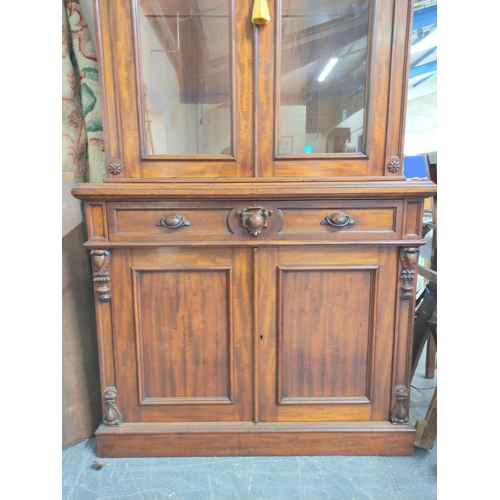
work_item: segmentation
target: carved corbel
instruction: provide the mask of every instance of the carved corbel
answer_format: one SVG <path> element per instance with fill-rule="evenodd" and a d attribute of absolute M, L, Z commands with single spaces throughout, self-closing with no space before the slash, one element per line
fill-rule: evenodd
<path fill-rule="evenodd" d="M 109 276 L 108 268 L 110 260 L 110 251 L 108 250 L 96 249 L 91 251 L 90 255 L 92 260 L 93 272 L 93 281 L 99 284 L 99 287 L 95 290 L 99 293 L 98 300 L 101 301 L 109 301 L 111 298 L 109 294 L 110 289 L 107 285 L 111 279 Z"/>
<path fill-rule="evenodd" d="M 116 406 L 116 388 L 112 387 L 107 387 L 104 392 L 105 404 L 103 415 L 103 424 L 108 426 L 119 425 L 123 422 L 121 413 Z"/>
<path fill-rule="evenodd" d="M 394 424 L 406 424 L 409 422 L 408 399 L 409 394 L 406 386 L 400 385 L 396 385 L 395 391 L 396 401 L 391 413 L 391 422 Z"/>
<path fill-rule="evenodd" d="M 402 248 L 400 254 L 403 267 L 400 278 L 403 282 L 401 299 L 410 299 L 413 297 L 414 287 L 414 283 L 418 262 L 419 252 L 418 248 Z"/>

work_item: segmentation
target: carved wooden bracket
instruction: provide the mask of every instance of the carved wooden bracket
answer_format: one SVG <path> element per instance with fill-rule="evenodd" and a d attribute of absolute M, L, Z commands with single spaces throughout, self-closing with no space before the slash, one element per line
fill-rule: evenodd
<path fill-rule="evenodd" d="M 123 424 L 122 416 L 115 403 L 116 399 L 116 388 L 112 387 L 107 387 L 104 392 L 105 404 L 103 415 L 103 424 L 110 426 Z"/>
<path fill-rule="evenodd" d="M 400 254 L 403 267 L 400 278 L 403 282 L 401 299 L 410 299 L 413 297 L 414 285 L 414 281 L 418 262 L 419 252 L 418 248 L 410 247 L 412 248 L 402 248 Z"/>
<path fill-rule="evenodd" d="M 270 221 L 269 220 L 273 213 L 272 211 L 265 208 L 260 207 L 255 204 L 251 206 L 239 211 L 238 214 L 240 217 L 242 226 L 247 229 L 252 236 L 257 237 L 261 232 L 261 230 L 268 227 Z"/>
<path fill-rule="evenodd" d="M 401 385 L 397 385 L 395 389 L 396 401 L 391 413 L 391 422 L 394 424 L 406 424 L 409 422 L 408 399 L 409 394 L 406 386 Z"/>
<path fill-rule="evenodd" d="M 93 282 L 100 284 L 96 291 L 99 293 L 98 300 L 101 301 L 109 301 L 111 298 L 109 294 L 110 289 L 107 285 L 111 279 L 109 278 L 108 267 L 110 260 L 110 250 L 96 249 L 91 251 L 90 255 L 92 260 L 93 270 Z"/>

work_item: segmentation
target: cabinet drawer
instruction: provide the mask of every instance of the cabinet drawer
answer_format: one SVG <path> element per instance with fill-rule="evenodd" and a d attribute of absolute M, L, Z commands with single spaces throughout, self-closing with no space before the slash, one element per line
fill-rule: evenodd
<path fill-rule="evenodd" d="M 186 241 L 220 239 L 232 234 L 228 226 L 228 216 L 232 209 L 232 205 L 218 202 L 191 203 L 177 202 L 110 202 L 108 207 L 109 236 L 111 241 L 153 241 L 186 240 Z"/>
<path fill-rule="evenodd" d="M 218 202 L 109 202 L 108 209 L 109 237 L 111 241 L 122 242 L 159 241 L 182 241 L 191 242 L 228 241 L 257 244 L 261 242 L 300 241 L 348 241 L 401 239 L 403 201 L 391 200 L 386 202 L 366 200 L 365 201 L 349 200 L 308 202 L 296 201 L 249 201 L 239 203 L 234 201 Z M 269 211 L 268 225 L 255 237 L 243 226 L 239 214 L 246 209 L 254 206 L 261 207 Z"/>
<path fill-rule="evenodd" d="M 279 233 L 280 237 L 306 238 L 316 240 L 334 240 L 391 239 L 400 239 L 402 231 L 402 223 L 403 201 L 391 200 L 386 202 L 374 201 L 349 201 L 345 201 L 280 203 L 280 209 L 283 215 L 283 224 Z"/>

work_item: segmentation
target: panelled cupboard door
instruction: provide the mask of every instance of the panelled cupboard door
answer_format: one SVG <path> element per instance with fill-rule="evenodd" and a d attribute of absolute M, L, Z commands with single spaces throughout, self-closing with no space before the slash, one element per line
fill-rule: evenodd
<path fill-rule="evenodd" d="M 112 263 L 113 289 L 121 292 L 113 301 L 113 314 L 114 348 L 117 388 L 117 405 L 121 410 L 124 422 L 217 421 L 252 421 L 252 338 L 246 331 L 252 328 L 251 289 L 252 251 L 240 248 L 204 249 L 175 247 L 171 248 L 129 249 L 114 248 Z"/>
<path fill-rule="evenodd" d="M 391 383 L 394 342 L 394 314 L 396 298 L 397 257 L 395 248 L 370 246 L 353 248 L 319 247 L 294 247 L 262 249 L 259 254 L 258 266 L 260 278 L 258 285 L 260 338 L 259 343 L 259 421 L 388 421 L 390 414 Z"/>
<path fill-rule="evenodd" d="M 268 0 L 270 20 L 267 24 L 252 24 L 253 0 L 96 0 L 98 23 L 98 45 L 104 109 L 105 140 L 109 179 L 198 180 L 268 178 L 328 178 L 333 177 L 400 176 L 406 76 L 411 19 L 411 2 L 395 0 Z"/>

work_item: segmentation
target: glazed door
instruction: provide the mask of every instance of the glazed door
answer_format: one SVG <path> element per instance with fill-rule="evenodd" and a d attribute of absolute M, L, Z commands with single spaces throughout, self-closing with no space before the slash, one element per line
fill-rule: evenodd
<path fill-rule="evenodd" d="M 344 247 L 299 247 L 271 248 L 260 251 L 258 265 L 260 280 L 257 294 L 260 300 L 258 318 L 260 327 L 259 374 L 259 421 L 352 421 L 389 420 L 394 340 L 394 326 L 397 273 L 397 257 L 395 248 L 370 246 Z"/>
<path fill-rule="evenodd" d="M 252 330 L 251 283 L 247 276 L 252 267 L 250 250 L 235 248 L 202 249 L 176 247 L 162 248 L 113 249 L 112 272 L 113 289 L 120 290 L 119 298 L 112 301 L 117 398 L 117 405 L 121 410 L 124 422 L 215 421 L 252 421 L 252 340 L 247 331 Z"/>
<path fill-rule="evenodd" d="M 113 180 L 145 178 L 162 181 L 180 178 L 195 180 L 267 178 L 402 176 L 401 167 L 406 73 L 408 64 L 407 44 L 410 36 L 411 3 L 392 0 L 268 0 L 270 20 L 267 24 L 252 24 L 253 0 L 95 0 L 99 21 L 99 61 L 103 95 L 107 174 Z M 343 130 L 342 143 L 332 149 L 328 137 Z"/>
<path fill-rule="evenodd" d="M 269 0 L 271 23 L 256 28 L 257 85 L 256 156 L 259 176 L 276 178 L 401 175 L 400 169 L 395 163 L 389 170 L 388 163 L 401 157 L 402 138 L 400 130 L 404 124 L 399 118 L 404 97 L 405 44 L 411 23 L 398 23 L 393 27 L 393 14 L 404 20 L 409 14 L 410 2 L 349 0 Z M 343 141 L 335 148 L 329 139 L 333 134 Z"/>
<path fill-rule="evenodd" d="M 253 113 L 252 26 L 249 18 L 252 6 L 251 0 L 116 0 L 96 0 L 101 29 L 99 46 L 103 95 L 105 103 L 106 145 L 108 176 L 114 180 L 125 178 L 243 178 L 252 176 Z"/>

